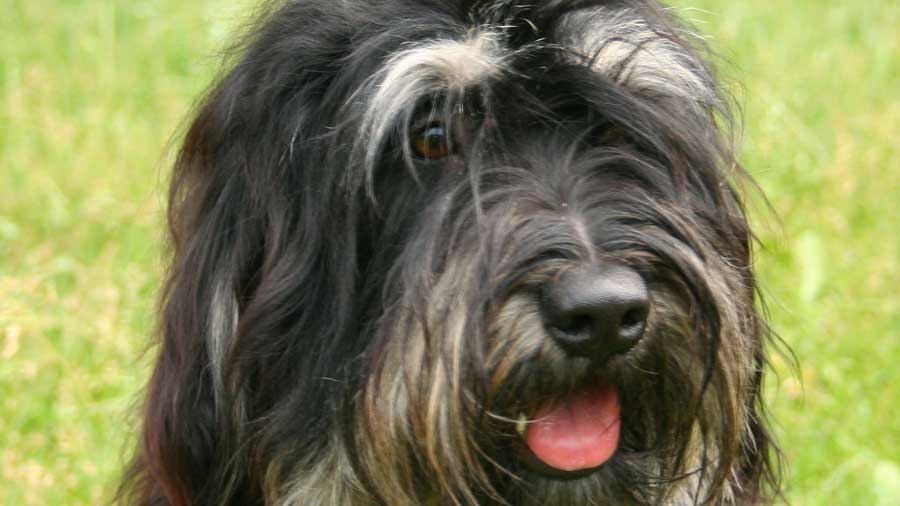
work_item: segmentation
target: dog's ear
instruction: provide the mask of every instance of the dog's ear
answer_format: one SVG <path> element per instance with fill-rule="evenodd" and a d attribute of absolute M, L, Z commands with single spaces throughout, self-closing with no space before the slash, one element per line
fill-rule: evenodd
<path fill-rule="evenodd" d="M 342 194 L 324 195 L 314 189 L 340 186 L 317 180 L 344 176 L 326 171 L 323 150 L 316 150 L 318 135 L 309 125 L 327 125 L 327 111 L 315 110 L 330 85 L 325 62 L 335 57 L 340 37 L 318 33 L 316 12 L 302 12 L 293 4 L 275 15 L 280 23 L 262 23 L 239 57 L 197 109 L 178 152 L 170 187 L 168 214 L 170 258 L 160 309 L 158 357 L 146 394 L 139 450 L 120 490 L 120 501 L 132 504 L 197 504 L 240 503 L 240 493 L 259 494 L 263 462 L 276 460 L 254 455 L 267 445 L 263 436 L 246 432 L 253 420 L 262 417 L 294 417 L 292 426 L 305 427 L 303 416 L 314 416 L 330 395 L 326 390 L 298 386 L 305 378 L 335 375 L 327 357 L 334 355 L 342 322 L 352 322 L 349 292 L 353 282 L 353 238 L 333 240 L 351 227 L 343 223 Z M 303 36 L 289 37 L 280 32 L 288 28 Z"/>
<path fill-rule="evenodd" d="M 170 262 L 161 300 L 158 356 L 146 395 L 140 445 L 126 484 L 133 504 L 164 504 L 183 505 L 212 502 L 215 497 L 208 484 L 225 481 L 214 473 L 226 468 L 221 461 L 229 457 L 227 449 L 237 445 L 234 422 L 228 407 L 234 397 L 225 386 L 224 362 L 238 328 L 238 296 L 252 280 L 263 256 L 266 228 L 264 212 L 252 200 L 247 148 L 250 142 L 242 119 L 234 115 L 236 95 L 244 85 L 239 76 L 231 74 L 214 90 L 197 112 L 180 148 L 172 176 L 168 211 Z"/>

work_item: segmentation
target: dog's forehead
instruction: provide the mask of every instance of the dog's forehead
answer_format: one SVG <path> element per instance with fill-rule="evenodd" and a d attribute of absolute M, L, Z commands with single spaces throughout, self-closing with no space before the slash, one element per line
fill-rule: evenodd
<path fill-rule="evenodd" d="M 530 77 L 528 70 L 515 64 L 541 50 L 554 52 L 558 57 L 556 62 L 541 61 L 541 65 L 578 64 L 588 67 L 601 77 L 638 91 L 647 91 L 696 100 L 714 99 L 709 77 L 702 63 L 684 38 L 686 31 L 682 28 L 675 34 L 655 12 L 631 7 L 594 6 L 555 11 L 552 23 L 538 12 L 525 10 L 518 2 L 480 2 L 466 21 L 441 32 L 440 36 L 426 35 L 407 41 L 387 59 L 381 74 L 381 88 L 393 96 L 408 96 L 417 82 L 419 91 L 433 92 L 435 87 L 462 89 L 500 78 Z"/>
<path fill-rule="evenodd" d="M 485 3 L 478 9 L 452 15 L 421 4 L 410 17 L 420 21 L 389 25 L 390 36 L 373 32 L 372 44 L 356 42 L 358 61 L 368 65 L 378 53 L 373 71 L 367 71 L 348 101 L 362 111 L 356 138 L 364 139 L 366 164 L 371 167 L 392 134 L 399 130 L 403 135 L 422 105 L 435 104 L 444 111 L 429 110 L 447 120 L 449 111 L 475 98 L 496 122 L 541 119 L 567 117 L 575 126 L 587 111 L 608 117 L 610 101 L 606 97 L 615 96 L 613 103 L 623 100 L 658 104 L 664 100 L 698 118 L 720 105 L 720 95 L 711 72 L 685 35 L 685 29 L 666 13 L 638 0 L 625 3 L 593 2 L 551 1 L 539 5 L 552 6 L 529 9 L 524 3 Z M 376 28 L 386 28 L 384 22 L 373 22 Z M 352 77 L 360 74 L 353 69 L 347 70 Z"/>

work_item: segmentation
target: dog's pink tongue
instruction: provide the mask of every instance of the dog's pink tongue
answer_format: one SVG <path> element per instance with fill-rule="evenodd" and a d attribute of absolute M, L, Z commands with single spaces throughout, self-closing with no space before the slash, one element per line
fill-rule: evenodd
<path fill-rule="evenodd" d="M 564 471 L 574 471 L 593 468 L 599 466 L 608 460 L 616 450 L 620 432 L 620 405 L 616 391 L 612 388 L 606 387 L 600 389 L 580 392 L 560 402 L 556 402 L 543 406 L 535 415 L 535 422 L 529 426 L 526 436 L 526 443 L 533 453 L 546 465 Z"/>

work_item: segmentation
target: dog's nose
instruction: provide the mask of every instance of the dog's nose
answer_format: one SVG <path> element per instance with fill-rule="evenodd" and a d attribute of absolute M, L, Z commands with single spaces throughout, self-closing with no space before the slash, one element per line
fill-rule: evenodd
<path fill-rule="evenodd" d="M 643 337 L 650 306 L 646 284 L 637 272 L 621 264 L 605 263 L 598 265 L 566 272 L 542 288 L 541 307 L 545 324 L 550 335 L 567 352 L 573 355 L 595 358 L 604 358 L 628 351 Z"/>

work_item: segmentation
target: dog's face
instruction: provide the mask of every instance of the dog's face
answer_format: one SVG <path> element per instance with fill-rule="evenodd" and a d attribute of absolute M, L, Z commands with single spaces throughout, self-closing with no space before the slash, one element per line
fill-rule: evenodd
<path fill-rule="evenodd" d="M 729 145 L 727 100 L 688 34 L 660 6 L 644 1 L 308 1 L 289 1 L 271 12 L 252 35 L 239 61 L 212 92 L 187 135 L 173 181 L 171 216 L 174 259 L 164 302 L 161 357 L 151 384 L 141 453 L 135 464 L 143 501 L 304 505 L 567 505 L 726 504 L 764 501 L 774 478 L 769 437 L 757 408 L 762 373 L 764 325 L 755 307 L 749 231 L 734 185 L 744 178 Z"/>

